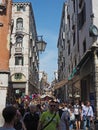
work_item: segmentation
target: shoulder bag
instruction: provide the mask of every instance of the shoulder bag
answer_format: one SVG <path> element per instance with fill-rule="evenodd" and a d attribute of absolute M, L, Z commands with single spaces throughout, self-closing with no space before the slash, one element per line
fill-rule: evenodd
<path fill-rule="evenodd" d="M 44 130 L 44 128 L 46 128 L 53 120 L 56 115 L 56 113 L 55 113 L 51 120 L 44 126 L 39 130 Z"/>

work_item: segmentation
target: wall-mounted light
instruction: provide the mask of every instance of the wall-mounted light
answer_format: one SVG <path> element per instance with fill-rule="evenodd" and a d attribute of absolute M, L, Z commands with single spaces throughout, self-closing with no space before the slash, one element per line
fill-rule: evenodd
<path fill-rule="evenodd" d="M 90 36 L 98 36 L 98 29 L 95 25 L 91 25 L 89 29 Z"/>

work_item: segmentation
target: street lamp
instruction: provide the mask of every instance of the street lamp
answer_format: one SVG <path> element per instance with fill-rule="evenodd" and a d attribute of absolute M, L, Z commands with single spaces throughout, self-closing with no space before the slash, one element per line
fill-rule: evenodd
<path fill-rule="evenodd" d="M 42 52 L 46 50 L 45 49 L 47 44 L 43 39 L 43 36 L 37 36 L 37 41 L 36 41 L 38 49 L 38 51 Z"/>

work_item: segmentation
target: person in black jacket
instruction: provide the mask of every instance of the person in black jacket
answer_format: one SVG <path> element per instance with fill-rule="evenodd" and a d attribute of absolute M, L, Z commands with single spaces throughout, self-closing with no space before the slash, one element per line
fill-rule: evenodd
<path fill-rule="evenodd" d="M 23 118 L 23 121 L 27 130 L 37 130 L 37 128 L 39 120 L 39 116 L 36 111 L 36 105 L 32 104 L 28 107 L 30 108 L 30 112 L 26 112 Z"/>
<path fill-rule="evenodd" d="M 59 102 L 56 101 L 55 104 L 55 110 L 59 115 L 60 119 L 62 115 L 62 114 L 64 111 L 60 108 L 59 107 Z"/>

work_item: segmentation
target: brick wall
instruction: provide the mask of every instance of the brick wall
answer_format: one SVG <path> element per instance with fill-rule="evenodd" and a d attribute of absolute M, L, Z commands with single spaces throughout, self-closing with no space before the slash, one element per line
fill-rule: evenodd
<path fill-rule="evenodd" d="M 9 48 L 10 42 L 10 32 L 11 18 L 11 12 L 12 0 L 7 0 L 6 7 L 6 11 L 5 11 L 1 13 L 0 14 L 0 23 L 4 24 L 2 25 L 4 26 L 0 26 L 0 71 L 8 71 L 9 65 L 9 55 L 10 49 L 9 51 L 10 46 Z"/>

